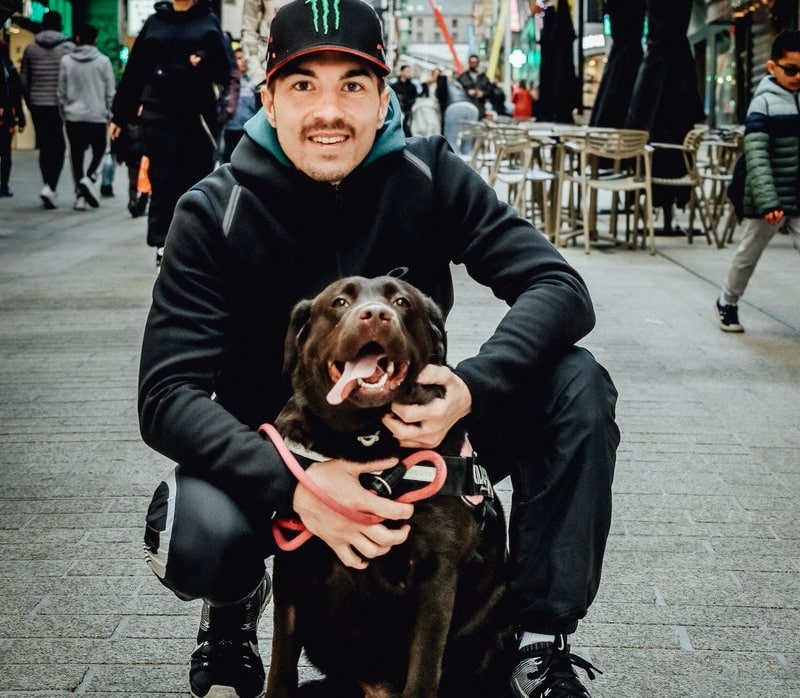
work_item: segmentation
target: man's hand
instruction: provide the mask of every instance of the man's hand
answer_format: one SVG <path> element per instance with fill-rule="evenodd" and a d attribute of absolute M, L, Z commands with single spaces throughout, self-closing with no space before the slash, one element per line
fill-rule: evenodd
<path fill-rule="evenodd" d="M 428 365 L 419 373 L 418 382 L 425 385 L 442 385 L 445 389 L 445 396 L 423 405 L 392 403 L 392 411 L 383 417 L 383 424 L 388 428 L 403 447 L 412 448 L 434 448 L 440 444 L 451 428 L 471 411 L 472 401 L 471 395 L 465 383 L 449 367 L 437 365 Z"/>
<path fill-rule="evenodd" d="M 373 524 L 357 523 L 331 509 L 301 483 L 296 486 L 293 502 L 293 507 L 308 531 L 325 542 L 346 566 L 362 570 L 368 566 L 367 560 L 385 554 L 394 546 L 404 542 L 411 528 L 407 523 L 397 529 L 391 529 L 380 523 Z M 413 505 L 380 497 L 362 487 L 358 479 L 360 474 L 385 470 L 397 464 L 396 458 L 366 463 L 357 463 L 340 460 L 331 460 L 313 464 L 306 472 L 316 485 L 345 507 L 360 512 L 374 515 L 382 519 L 407 520 L 413 515 Z"/>
<path fill-rule="evenodd" d="M 119 136 L 121 132 L 121 127 L 112 121 L 109 125 L 109 136 L 111 141 L 116 140 Z"/>
<path fill-rule="evenodd" d="M 784 210 L 779 209 L 768 212 L 762 217 L 767 223 L 771 225 L 775 225 L 779 224 L 784 214 Z"/>

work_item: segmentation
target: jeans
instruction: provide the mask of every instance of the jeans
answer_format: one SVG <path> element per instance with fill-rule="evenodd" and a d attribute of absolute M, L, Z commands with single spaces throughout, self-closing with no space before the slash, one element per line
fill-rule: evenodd
<path fill-rule="evenodd" d="M 478 122 L 479 118 L 479 110 L 473 103 L 464 101 L 450 104 L 445 110 L 443 118 L 443 134 L 451 148 L 455 149 L 458 139 L 459 127 L 462 122 Z M 465 140 L 461 145 L 461 150 L 460 155 L 465 155 L 472 151 L 473 141 Z"/>
<path fill-rule="evenodd" d="M 765 248 L 776 232 L 783 226 L 792 237 L 794 248 L 800 251 L 800 216 L 791 217 L 785 216 L 778 225 L 772 225 L 760 218 L 745 218 L 742 225 L 742 238 L 730 265 L 727 280 L 722 289 L 722 298 L 726 304 L 735 305 L 744 293 L 748 283 Z"/>

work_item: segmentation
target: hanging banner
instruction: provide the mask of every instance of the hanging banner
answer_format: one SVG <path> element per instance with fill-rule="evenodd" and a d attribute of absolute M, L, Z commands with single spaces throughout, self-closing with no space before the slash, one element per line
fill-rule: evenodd
<path fill-rule="evenodd" d="M 509 0 L 501 0 L 500 9 L 493 41 L 491 49 L 486 73 L 490 80 L 497 81 L 502 77 L 497 74 L 497 69 L 499 61 L 500 50 L 504 41 L 506 26 L 508 20 Z"/>
<path fill-rule="evenodd" d="M 455 69 L 459 75 L 464 69 L 455 49 L 453 41 L 440 9 L 434 0 L 429 0 L 429 3 L 434 14 L 435 19 L 440 30 L 448 46 L 452 56 Z"/>

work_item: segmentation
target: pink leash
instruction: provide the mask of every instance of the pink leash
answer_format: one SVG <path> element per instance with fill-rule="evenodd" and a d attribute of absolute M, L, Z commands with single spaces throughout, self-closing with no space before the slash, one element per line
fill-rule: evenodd
<path fill-rule="evenodd" d="M 344 506 L 325 492 L 308 476 L 275 428 L 270 424 L 264 423 L 258 429 L 258 433 L 270 439 L 287 467 L 304 486 L 330 509 L 355 522 L 365 524 L 375 524 L 384 521 L 380 517 L 351 509 Z M 410 503 L 433 496 L 442 488 L 447 476 L 447 470 L 445 462 L 441 455 L 431 450 L 419 450 L 401 461 L 406 470 L 421 462 L 431 462 L 435 468 L 434 479 L 425 486 L 408 492 L 398 497 L 396 501 Z M 289 551 L 296 550 L 312 536 L 301 521 L 295 519 L 277 518 L 272 523 L 272 533 L 280 550 Z M 293 537 L 287 538 L 284 534 L 284 530 L 296 533 Z"/>

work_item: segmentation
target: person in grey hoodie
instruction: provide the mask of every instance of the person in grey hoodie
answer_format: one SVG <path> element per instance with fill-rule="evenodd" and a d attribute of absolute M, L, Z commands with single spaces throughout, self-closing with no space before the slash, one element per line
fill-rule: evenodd
<path fill-rule="evenodd" d="M 63 126 L 58 106 L 57 89 L 60 59 L 75 48 L 75 44 L 62 31 L 62 18 L 59 12 L 49 11 L 42 17 L 42 29 L 24 51 L 20 71 L 25 99 L 32 117 L 39 151 L 39 166 L 44 184 L 40 196 L 46 208 L 52 209 L 56 207 L 56 189 L 64 163 L 66 146 L 63 134 Z"/>
<path fill-rule="evenodd" d="M 98 34 L 96 27 L 87 24 L 79 28 L 75 36 L 77 48 L 62 58 L 58 78 L 58 102 L 60 112 L 65 124 L 76 191 L 75 210 L 85 210 L 87 203 L 94 208 L 100 206 L 93 187 L 106 149 L 108 124 L 111 106 L 115 92 L 115 79 L 110 59 L 99 51 L 95 45 Z M 93 152 L 88 169 L 84 173 L 84 157 L 88 147 Z"/>

